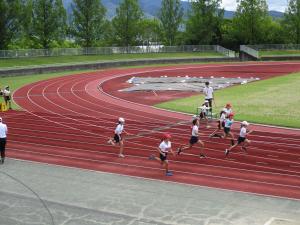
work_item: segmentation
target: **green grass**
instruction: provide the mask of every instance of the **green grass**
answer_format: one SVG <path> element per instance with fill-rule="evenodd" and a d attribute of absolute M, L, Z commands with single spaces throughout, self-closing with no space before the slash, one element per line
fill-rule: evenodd
<path fill-rule="evenodd" d="M 12 92 L 17 89 L 27 84 L 33 83 L 39 81 L 57 77 L 64 76 L 72 74 L 87 72 L 89 71 L 80 71 L 76 70 L 78 71 L 71 71 L 55 73 L 51 73 L 35 75 L 7 77 L 0 77 L 0 87 L 3 89 L 7 84 L 10 88 L 10 89 Z M 15 109 L 20 109 L 18 105 L 16 105 L 12 100 L 12 108 Z"/>
<path fill-rule="evenodd" d="M 89 62 L 93 62 L 113 60 L 119 60 L 138 59 L 171 58 L 184 57 L 182 58 L 195 57 L 219 57 L 224 55 L 216 52 L 194 52 L 196 53 L 190 52 L 192 53 L 160 53 L 138 54 L 121 54 L 101 55 L 79 56 L 69 56 L 47 57 L 21 58 L 15 59 L 0 59 L 0 68 L 19 67 L 37 66 L 41 65 L 60 64 L 80 63 Z"/>
<path fill-rule="evenodd" d="M 287 56 L 300 55 L 300 50 L 275 50 L 271 51 L 259 51 L 260 56 Z"/>
<path fill-rule="evenodd" d="M 244 85 L 235 86 L 221 90 L 215 91 L 216 103 L 216 108 L 220 109 L 228 102 L 232 103 L 235 114 L 236 112 L 235 120 L 245 120 L 257 123 L 299 128 L 300 128 L 300 96 L 299 92 L 300 82 L 300 73 L 297 73 L 261 81 L 258 81 Z M 190 97 L 176 100 L 159 104 L 156 107 L 177 111 L 195 114 L 197 105 L 198 107 L 203 101 L 203 95 L 197 95 Z"/>

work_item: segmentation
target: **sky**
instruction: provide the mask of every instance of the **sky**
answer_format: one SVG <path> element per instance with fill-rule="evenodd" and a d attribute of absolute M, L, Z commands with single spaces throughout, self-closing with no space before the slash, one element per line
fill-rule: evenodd
<path fill-rule="evenodd" d="M 268 6 L 270 11 L 271 10 L 272 10 L 284 12 L 287 7 L 288 3 L 287 4 L 288 0 L 267 0 Z M 236 9 L 236 0 L 222 0 L 222 6 L 227 10 L 235 11 Z"/>

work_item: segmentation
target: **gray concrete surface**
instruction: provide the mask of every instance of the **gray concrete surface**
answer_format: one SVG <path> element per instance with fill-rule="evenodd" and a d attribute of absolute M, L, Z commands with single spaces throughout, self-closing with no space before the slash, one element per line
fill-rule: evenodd
<path fill-rule="evenodd" d="M 300 225 L 300 201 L 287 199 L 270 197 L 203 187 L 158 181 L 78 169 L 7 159 L 4 165 L 0 165 L 0 225 L 25 225 L 45 224 L 68 225 L 156 225 L 182 224 L 189 225 Z"/>

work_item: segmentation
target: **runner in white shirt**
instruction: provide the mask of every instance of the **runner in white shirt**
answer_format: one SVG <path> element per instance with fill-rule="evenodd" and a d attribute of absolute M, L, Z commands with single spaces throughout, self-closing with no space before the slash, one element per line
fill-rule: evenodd
<path fill-rule="evenodd" d="M 177 153 L 178 155 L 182 152 L 186 150 L 187 150 L 191 149 L 194 145 L 195 144 L 199 144 L 201 148 L 199 157 L 201 158 L 205 158 L 205 156 L 203 152 L 202 152 L 204 148 L 204 143 L 200 140 L 199 139 L 199 121 L 196 117 L 196 119 L 194 119 L 192 123 L 193 123 L 192 130 L 192 134 L 188 145 L 184 146 L 181 147 L 177 149 Z"/>
<path fill-rule="evenodd" d="M 230 116 L 228 115 L 232 113 L 233 113 L 232 106 L 230 103 L 227 103 L 224 109 L 225 113 L 226 113 L 226 117 Z"/>
<path fill-rule="evenodd" d="M 5 159 L 5 153 L 6 141 L 7 137 L 8 129 L 6 124 L 2 123 L 2 119 L 0 116 L 0 145 L 1 159 L 0 163 L 3 164 Z"/>
<path fill-rule="evenodd" d="M 240 148 L 243 150 L 246 152 L 247 152 L 246 146 L 247 148 L 248 144 L 249 146 L 251 141 L 247 138 L 250 133 L 254 131 L 248 131 L 247 133 L 247 128 L 249 125 L 250 124 L 246 121 L 244 121 L 241 123 L 241 127 L 239 136 L 236 144 L 225 150 L 225 155 L 228 156 L 229 152 L 238 145 L 242 143 L 243 143 L 242 147 Z"/>
<path fill-rule="evenodd" d="M 209 102 L 210 112 L 212 112 L 212 102 L 214 99 L 214 92 L 213 88 L 209 86 L 209 82 L 207 82 L 209 81 L 205 82 L 205 87 L 203 88 L 203 92 L 205 96 L 205 100 L 207 100 Z"/>
<path fill-rule="evenodd" d="M 222 135 L 216 133 L 219 131 L 223 129 L 225 124 L 226 115 L 226 111 L 225 108 L 223 108 L 220 113 L 220 116 L 218 121 L 217 122 L 217 128 L 212 134 L 211 133 L 209 137 L 211 138 L 212 137 L 222 137 Z"/>
<path fill-rule="evenodd" d="M 149 159 L 152 160 L 156 160 L 160 161 L 160 162 L 164 167 L 165 165 L 166 172 L 166 176 L 171 176 L 174 174 L 170 171 L 169 170 L 169 163 L 167 159 L 168 153 L 170 152 L 175 156 L 174 152 L 172 151 L 170 139 L 171 139 L 171 135 L 167 133 L 166 133 L 164 134 L 163 134 L 161 142 L 158 148 L 159 156 L 160 157 L 155 157 L 154 155 L 150 155 Z"/>
<path fill-rule="evenodd" d="M 124 130 L 125 119 L 120 117 L 118 120 L 118 124 L 114 132 L 114 137 L 110 139 L 109 139 L 108 143 L 113 145 L 114 147 L 117 144 L 121 145 L 120 146 L 120 148 L 119 157 L 123 158 L 125 157 L 123 153 L 124 145 L 124 138 L 122 136 L 122 132 L 129 134 Z"/>

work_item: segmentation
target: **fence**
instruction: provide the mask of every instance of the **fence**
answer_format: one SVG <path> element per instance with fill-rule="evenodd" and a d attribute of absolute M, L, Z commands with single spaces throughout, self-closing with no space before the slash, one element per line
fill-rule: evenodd
<path fill-rule="evenodd" d="M 246 45 L 249 47 L 258 51 L 264 51 L 281 50 L 300 50 L 300 44 L 263 44 L 259 45 Z"/>
<path fill-rule="evenodd" d="M 58 56 L 67 56 L 90 55 L 100 55 L 123 54 L 134 54 L 157 53 L 165 53 L 204 52 L 218 52 L 222 54 L 227 57 L 236 57 L 234 52 L 217 45 L 194 45 L 172 46 L 152 45 L 150 46 L 141 46 L 119 47 L 102 47 L 80 48 L 66 48 L 44 49 L 32 49 L 10 50 L 0 50 L 0 58 L 18 58 L 35 57 Z"/>

